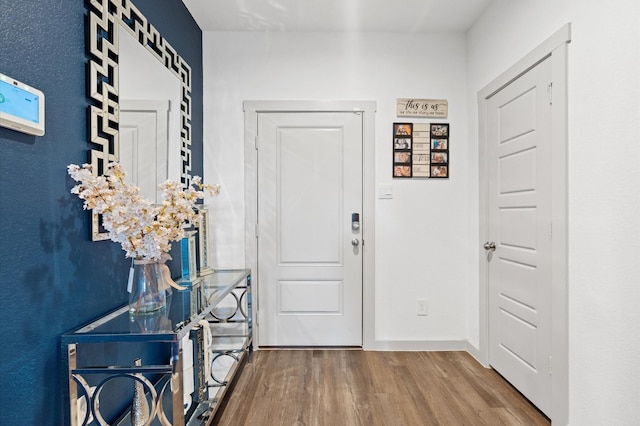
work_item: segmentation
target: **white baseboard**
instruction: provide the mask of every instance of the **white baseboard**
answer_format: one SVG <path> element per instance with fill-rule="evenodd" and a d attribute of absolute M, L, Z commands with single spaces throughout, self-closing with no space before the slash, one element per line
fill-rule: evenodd
<path fill-rule="evenodd" d="M 489 368 L 489 365 L 485 365 L 481 360 L 480 352 L 477 348 L 467 341 L 466 344 L 466 350 L 478 363 L 482 365 L 486 368 Z"/>
<path fill-rule="evenodd" d="M 468 351 L 469 344 L 466 340 L 438 341 L 389 341 L 375 340 L 373 347 L 365 347 L 364 350 L 381 351 Z"/>

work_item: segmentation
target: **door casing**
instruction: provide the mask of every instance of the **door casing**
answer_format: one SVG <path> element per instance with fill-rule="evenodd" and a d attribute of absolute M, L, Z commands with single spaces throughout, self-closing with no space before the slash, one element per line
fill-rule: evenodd
<path fill-rule="evenodd" d="M 258 175 L 257 171 L 259 146 L 257 147 L 258 113 L 274 112 L 363 112 L 363 209 L 361 218 L 363 269 L 363 298 L 362 302 L 363 314 L 363 350 L 374 349 L 375 343 L 375 295 L 374 264 L 375 242 L 375 156 L 374 117 L 376 110 L 376 101 L 270 101 L 248 100 L 243 103 L 245 122 L 245 168 L 244 172 L 245 186 L 245 267 L 252 269 L 252 277 L 257 277 L 258 264 L 257 260 L 258 250 L 256 236 L 258 200 Z M 252 280 L 255 307 L 260 308 L 257 287 L 261 284 L 256 280 Z M 259 324 L 255 320 L 258 316 L 254 314 L 254 336 L 259 336 Z M 254 337 L 254 346 L 260 347 L 259 339 Z"/>
<path fill-rule="evenodd" d="M 571 25 L 567 24 L 522 59 L 485 87 L 478 93 L 479 157 L 479 240 L 477 245 L 479 256 L 479 282 L 480 286 L 479 327 L 480 333 L 478 358 L 485 366 L 489 367 L 488 270 L 485 251 L 482 245 L 490 238 L 488 230 L 488 205 L 489 187 L 488 183 L 487 122 L 487 100 L 507 85 L 546 58 L 552 58 L 552 129 L 551 146 L 552 210 L 551 215 L 553 227 L 552 252 L 553 261 L 552 270 L 552 300 L 551 304 L 552 330 L 552 423 L 567 424 L 569 420 L 568 311 L 567 254 L 567 147 L 568 143 L 567 78 L 568 44 L 571 40 Z"/>

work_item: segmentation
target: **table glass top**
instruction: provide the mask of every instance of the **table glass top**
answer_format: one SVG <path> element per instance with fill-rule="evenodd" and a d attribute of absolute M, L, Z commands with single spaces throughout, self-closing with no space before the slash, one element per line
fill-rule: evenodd
<path fill-rule="evenodd" d="M 202 319 L 224 298 L 236 287 L 244 282 L 250 274 L 250 270 L 220 270 L 198 278 L 191 287 L 185 290 L 172 289 L 172 294 L 167 300 L 167 307 L 150 314 L 131 315 L 127 304 L 84 326 L 63 335 L 62 339 L 67 342 L 114 341 L 176 341 L 184 336 L 192 326 Z"/>

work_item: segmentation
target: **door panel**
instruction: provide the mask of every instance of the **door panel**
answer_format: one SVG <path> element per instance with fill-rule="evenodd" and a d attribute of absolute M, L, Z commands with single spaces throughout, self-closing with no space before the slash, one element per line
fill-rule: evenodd
<path fill-rule="evenodd" d="M 511 246 L 511 248 L 518 248 L 526 250 L 535 250 L 537 238 L 536 225 L 538 211 L 534 208 L 522 208 L 509 206 L 499 208 L 500 232 L 500 242 L 502 246 Z"/>
<path fill-rule="evenodd" d="M 279 294 L 278 296 L 279 314 L 315 314 L 319 315 L 340 314 L 343 312 L 342 299 L 343 288 L 342 287 L 342 281 L 311 281 L 313 280 L 299 281 L 279 281 Z"/>
<path fill-rule="evenodd" d="M 351 214 L 362 212 L 362 115 L 353 113 L 259 113 L 258 118 L 258 327 L 260 346 L 358 346 L 362 344 L 362 247 L 352 245 L 352 239 L 360 240 L 360 230 L 351 229 Z"/>
<path fill-rule="evenodd" d="M 515 154 L 505 155 L 499 159 L 500 179 L 500 193 L 502 194 L 518 192 L 535 191 L 536 175 L 535 165 L 537 153 L 535 149 L 528 149 L 514 153 Z"/>
<path fill-rule="evenodd" d="M 501 315 L 500 321 L 505 325 L 501 329 L 501 345 L 503 350 L 508 351 L 510 356 L 524 363 L 523 367 L 528 367 L 535 371 L 536 359 L 535 345 L 530 344 L 536 339 L 536 325 L 524 320 L 521 315 L 512 314 L 513 309 L 499 311 Z"/>
<path fill-rule="evenodd" d="M 536 109 L 535 111 L 536 98 L 535 87 L 516 95 L 517 96 L 500 106 L 499 114 L 501 126 L 500 131 L 500 139 L 499 143 L 502 145 L 511 141 L 517 137 L 523 135 L 536 129 Z"/>
<path fill-rule="evenodd" d="M 278 169 L 276 179 L 278 203 L 276 212 L 279 222 L 277 227 L 278 233 L 279 265 L 302 262 L 342 264 L 342 251 L 343 235 L 340 223 L 342 216 L 342 199 L 336 195 L 341 194 L 344 181 L 342 160 L 343 144 L 341 129 L 293 128 L 277 128 L 276 147 Z M 315 243 L 308 244 L 309 240 Z M 304 217 L 299 216 L 304 212 Z"/>
<path fill-rule="evenodd" d="M 545 60 L 487 100 L 487 128 L 489 164 L 489 236 L 496 246 L 495 252 L 489 254 L 489 363 L 546 414 L 550 414 L 551 400 L 550 358 L 551 354 L 551 234 L 551 181 L 550 176 L 551 104 L 546 90 L 551 79 L 551 60 Z"/>
<path fill-rule="evenodd" d="M 498 272 L 500 279 L 511 284 L 508 288 L 503 288 L 503 296 L 518 301 L 525 306 L 534 309 L 533 307 L 537 306 L 536 281 L 537 283 L 537 267 L 524 263 L 514 261 L 512 256 L 512 259 L 499 259 Z"/>

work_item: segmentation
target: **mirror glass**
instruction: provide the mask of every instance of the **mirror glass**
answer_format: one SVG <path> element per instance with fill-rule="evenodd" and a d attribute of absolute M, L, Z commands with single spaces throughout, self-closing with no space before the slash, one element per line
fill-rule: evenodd
<path fill-rule="evenodd" d="M 141 188 L 141 195 L 157 204 L 162 202 L 161 192 L 157 186 L 167 179 L 180 180 L 180 83 L 177 77 L 166 68 L 121 25 L 119 41 L 119 89 L 120 108 L 119 161 L 127 174 L 128 180 Z"/>

